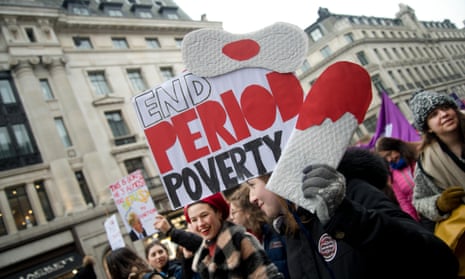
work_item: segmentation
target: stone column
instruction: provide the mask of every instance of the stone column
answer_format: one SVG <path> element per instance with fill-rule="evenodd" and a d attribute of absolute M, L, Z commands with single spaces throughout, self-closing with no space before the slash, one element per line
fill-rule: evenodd
<path fill-rule="evenodd" d="M 32 183 L 27 183 L 26 188 L 27 195 L 32 208 L 32 211 L 36 220 L 38 226 L 39 225 L 47 223 L 40 199 L 36 190 L 35 187 L 34 183 L 30 182 Z"/>
<path fill-rule="evenodd" d="M 94 152 L 96 148 L 92 140 L 92 137 L 88 126 L 84 120 L 86 117 L 81 111 L 79 104 L 78 97 L 76 96 L 79 92 L 74 93 L 71 86 L 66 72 L 65 63 L 66 61 L 64 57 L 51 57 L 45 56 L 41 58 L 45 66 L 47 66 L 53 79 L 53 83 L 55 87 L 55 94 L 67 116 L 67 128 L 72 135 L 81 135 L 78 137 L 73 137 L 72 140 L 78 154 L 83 154 L 89 152 Z"/>
<path fill-rule="evenodd" d="M 16 233 L 18 230 L 10 208 L 6 193 L 4 190 L 0 190 L 0 208 L 2 215 L 3 213 L 3 218 L 6 228 L 7 231 L 9 235 Z"/>

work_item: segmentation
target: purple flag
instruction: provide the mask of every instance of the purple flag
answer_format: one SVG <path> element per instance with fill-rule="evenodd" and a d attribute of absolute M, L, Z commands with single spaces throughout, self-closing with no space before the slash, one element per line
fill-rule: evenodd
<path fill-rule="evenodd" d="M 377 123 L 376 131 L 374 135 L 369 143 L 367 147 L 373 149 L 376 143 L 377 139 L 383 136 L 396 138 L 405 141 L 419 141 L 421 138 L 416 130 L 408 121 L 402 113 L 385 92 L 382 92 L 382 102 L 380 111 Z"/>
<path fill-rule="evenodd" d="M 465 105 L 464 103 L 459 97 L 456 93 L 451 93 L 450 95 L 456 102 L 460 110 L 465 110 Z"/>

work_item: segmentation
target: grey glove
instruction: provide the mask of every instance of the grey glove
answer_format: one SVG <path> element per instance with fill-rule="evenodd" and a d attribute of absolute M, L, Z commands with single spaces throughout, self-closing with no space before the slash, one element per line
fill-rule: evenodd
<path fill-rule="evenodd" d="M 346 186 L 345 177 L 335 169 L 327 165 L 319 164 L 307 166 L 303 171 L 302 189 L 304 197 L 315 202 L 315 210 L 317 216 L 323 224 L 326 224 L 333 215 L 336 210 L 341 203 L 345 196 Z"/>

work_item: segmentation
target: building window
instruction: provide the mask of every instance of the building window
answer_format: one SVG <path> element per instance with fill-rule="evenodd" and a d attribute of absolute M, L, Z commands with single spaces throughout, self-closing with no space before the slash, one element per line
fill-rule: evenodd
<path fill-rule="evenodd" d="M 412 71 L 408 68 L 407 67 L 406 71 L 411 80 L 413 80 L 414 83 L 416 87 L 423 87 L 421 83 L 419 81 L 416 76 L 413 75 Z"/>
<path fill-rule="evenodd" d="M 160 185 L 161 184 L 155 183 L 154 184 L 155 180 L 157 182 L 160 180 L 150 178 L 146 170 L 144 165 L 143 160 L 140 156 L 139 158 L 135 158 L 124 160 L 124 164 L 126 168 L 128 174 L 129 174 L 137 170 L 141 170 L 143 176 L 147 186 L 150 189 L 154 188 Z"/>
<path fill-rule="evenodd" d="M 400 69 L 398 69 L 397 72 L 400 77 L 405 85 L 410 89 L 413 89 L 414 87 L 413 85 L 408 79 L 405 75 L 403 71 Z"/>
<path fill-rule="evenodd" d="M 10 187 L 5 190 L 9 204 L 16 226 L 18 230 L 23 230 L 31 227 L 36 225 L 36 220 L 24 186 L 16 186 L 14 187 Z"/>
<path fill-rule="evenodd" d="M 147 38 L 145 39 L 147 44 L 147 45 L 149 48 L 153 48 L 156 49 L 161 47 L 159 42 L 157 38 Z"/>
<path fill-rule="evenodd" d="M 392 60 L 392 57 L 388 49 L 387 48 L 383 48 L 383 50 L 386 56 L 389 60 Z"/>
<path fill-rule="evenodd" d="M 378 74 L 375 75 L 371 77 L 373 84 L 377 90 L 379 95 L 381 95 L 382 92 L 386 92 L 387 94 L 387 91 L 383 83 L 383 82 Z"/>
<path fill-rule="evenodd" d="M 388 71 L 388 74 L 396 87 L 399 89 L 400 85 L 399 81 L 397 79 L 392 71 Z"/>
<path fill-rule="evenodd" d="M 67 130 L 64 122 L 62 118 L 60 117 L 58 117 L 54 119 L 58 134 L 62 142 L 65 147 L 71 147 L 72 145 L 72 143 L 69 134 Z"/>
<path fill-rule="evenodd" d="M 144 178 L 148 178 L 148 175 L 144 165 L 143 162 L 142 158 L 134 158 L 126 160 L 125 159 L 124 164 L 125 166 L 128 174 L 133 172 L 137 170 L 141 170 Z"/>
<path fill-rule="evenodd" d="M 22 167 L 35 164 L 42 162 L 41 157 L 34 140 L 28 121 L 27 116 L 19 99 L 17 93 L 14 83 L 8 72 L 0 72 L 0 171 Z"/>
<path fill-rule="evenodd" d="M 181 48 L 182 47 L 182 43 L 183 39 L 181 38 L 175 38 L 175 43 L 178 48 Z"/>
<path fill-rule="evenodd" d="M 423 80 L 425 80 L 425 78 L 418 68 L 416 67 L 414 67 L 414 70 L 419 77 Z"/>
<path fill-rule="evenodd" d="M 109 8 L 105 9 L 106 12 L 109 16 L 114 17 L 122 17 L 123 15 L 122 11 L 120 9 L 114 8 Z"/>
<path fill-rule="evenodd" d="M 107 120 L 109 126 L 115 139 L 115 145 L 122 145 L 132 143 L 136 142 L 135 141 L 135 137 L 129 134 L 129 130 L 126 124 L 120 111 L 113 111 L 109 112 L 105 112 L 105 116 Z"/>
<path fill-rule="evenodd" d="M 137 12 L 136 10 L 136 15 L 141 18 L 153 18 L 153 16 L 150 10 L 138 10 Z"/>
<path fill-rule="evenodd" d="M 320 51 L 321 55 L 322 53 L 323 58 L 329 58 L 327 57 L 331 56 L 332 52 L 331 54 L 331 48 L 330 50 L 329 46 L 327 46 L 323 47 Z"/>
<path fill-rule="evenodd" d="M 17 153 L 20 155 L 24 155 L 31 154 L 35 152 L 35 149 L 29 136 L 29 134 L 25 125 L 26 124 L 13 124 L 12 127 L 15 139 L 18 146 Z"/>
<path fill-rule="evenodd" d="M 30 43 L 31 42 L 37 42 L 37 39 L 35 35 L 34 30 L 32 27 L 27 27 L 24 29 L 27 37 Z"/>
<path fill-rule="evenodd" d="M 93 47 L 91 42 L 89 38 L 87 37 L 73 37 L 73 41 L 76 48 L 81 49 L 92 49 Z"/>
<path fill-rule="evenodd" d="M 95 71 L 97 72 L 89 72 L 88 75 L 91 82 L 97 95 L 105 95 L 110 94 L 110 89 L 108 85 L 107 81 L 105 77 L 104 72 L 100 71 Z"/>
<path fill-rule="evenodd" d="M 168 19 L 172 19 L 173 20 L 179 19 L 179 17 L 177 13 L 175 12 L 166 12 L 164 13 Z"/>
<path fill-rule="evenodd" d="M 378 49 L 375 48 L 374 51 L 375 54 L 379 60 L 379 61 L 383 61 L 383 57 L 382 56 L 378 50 Z"/>
<path fill-rule="evenodd" d="M 76 171 L 75 174 L 76 179 L 78 183 L 85 202 L 88 207 L 93 207 L 95 204 L 84 175 L 82 171 Z"/>
<path fill-rule="evenodd" d="M 418 52 L 420 57 L 425 57 L 425 55 L 422 51 L 420 47 L 415 47 L 417 52 L 417 54 Z"/>
<path fill-rule="evenodd" d="M 88 8 L 88 7 L 82 4 L 78 3 L 69 3 L 68 7 L 68 11 L 76 15 L 90 15 Z"/>
<path fill-rule="evenodd" d="M 14 157 L 15 153 L 16 153 L 14 149 L 13 143 L 9 133 L 7 129 L 7 127 L 3 126 L 4 127 L 0 127 L 0 159 L 4 159 Z"/>
<path fill-rule="evenodd" d="M 351 43 L 354 42 L 353 32 L 352 34 L 351 32 L 349 33 L 344 34 L 344 39 L 345 39 L 347 43 Z"/>
<path fill-rule="evenodd" d="M 376 131 L 377 119 L 375 115 L 364 120 L 363 124 L 367 130 L 368 132 L 373 133 Z"/>
<path fill-rule="evenodd" d="M 406 48 L 401 47 L 400 49 L 405 58 L 410 58 L 409 55 L 405 49 Z"/>
<path fill-rule="evenodd" d="M 301 70 L 303 73 L 309 70 L 310 70 L 311 66 L 307 59 L 305 59 L 301 67 Z"/>
<path fill-rule="evenodd" d="M 139 69 L 128 69 L 127 71 L 128 77 L 133 87 L 136 91 L 142 91 L 148 88 L 142 77 L 141 73 Z"/>
<path fill-rule="evenodd" d="M 314 42 L 316 42 L 322 38 L 323 36 L 323 35 L 320 28 L 317 28 L 315 29 L 310 32 L 310 36 Z"/>
<path fill-rule="evenodd" d="M 54 96 L 49 83 L 47 79 L 39 79 L 40 83 L 43 94 L 44 99 L 47 100 L 53 100 L 54 98 Z"/>
<path fill-rule="evenodd" d="M 0 79 L 0 94 L 1 102 L 4 104 L 12 104 L 16 103 L 16 100 L 13 91 L 12 87 L 9 80 L 5 79 Z"/>
<path fill-rule="evenodd" d="M 45 189 L 43 181 L 36 181 L 34 184 L 39 200 L 45 215 L 46 220 L 49 221 L 55 218 L 54 214 L 52 210 L 51 204 Z"/>
<path fill-rule="evenodd" d="M 413 49 L 412 47 L 408 47 L 409 50 L 411 54 L 414 58 L 417 58 L 417 54 L 416 53 Z"/>
<path fill-rule="evenodd" d="M 113 47 L 117 49 L 128 49 L 129 47 L 126 39 L 124 38 L 112 38 Z"/>
<path fill-rule="evenodd" d="M 402 59 L 401 55 L 399 53 L 396 48 L 392 48 L 392 50 L 397 59 L 400 59 L 398 60 Z"/>
<path fill-rule="evenodd" d="M 157 38 L 145 38 L 145 42 L 146 42 L 148 47 L 151 48 L 161 48 L 160 43 Z"/>
<path fill-rule="evenodd" d="M 358 52 L 356 53 L 358 54 L 356 54 L 359 61 L 360 61 L 361 65 L 365 65 L 369 64 L 368 60 L 364 52 L 362 51 Z"/>
<path fill-rule="evenodd" d="M 160 70 L 161 73 L 164 79 L 164 80 L 168 80 L 174 77 L 173 71 L 171 67 L 161 67 Z"/>
<path fill-rule="evenodd" d="M 4 218 L 3 212 L 0 211 L 0 236 L 6 235 L 8 234 L 5 223 Z"/>

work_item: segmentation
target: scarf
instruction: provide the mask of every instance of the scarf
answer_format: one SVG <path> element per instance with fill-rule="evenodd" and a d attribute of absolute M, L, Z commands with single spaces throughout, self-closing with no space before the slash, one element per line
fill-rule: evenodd
<path fill-rule="evenodd" d="M 465 188 L 465 175 L 464 164 L 459 162 L 459 158 L 452 158 L 456 156 L 444 145 L 442 149 L 438 142 L 434 142 L 429 147 L 425 149 L 420 158 L 424 171 L 431 176 L 438 187 L 445 189 L 451 186 L 461 186 Z M 443 150 L 444 147 L 447 150 Z M 460 163 L 463 166 L 459 166 Z"/>

